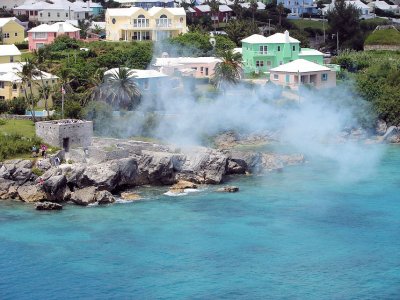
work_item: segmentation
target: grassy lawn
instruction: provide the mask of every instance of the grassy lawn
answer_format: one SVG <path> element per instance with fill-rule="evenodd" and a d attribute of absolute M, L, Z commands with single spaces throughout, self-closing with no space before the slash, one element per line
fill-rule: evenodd
<path fill-rule="evenodd" d="M 367 38 L 365 42 L 366 45 L 400 45 L 400 32 L 394 29 L 385 29 L 383 30 L 378 30 L 371 33 Z"/>
<path fill-rule="evenodd" d="M 29 59 L 33 58 L 33 53 L 32 53 L 27 50 L 21 50 L 21 55 L 22 53 L 21 57 L 22 61 L 24 61 L 28 58 Z"/>
<path fill-rule="evenodd" d="M 6 123 L 5 125 L 0 125 L 0 133 L 11 134 L 17 134 L 30 138 L 35 136 L 35 127 L 33 121 L 29 120 L 6 120 L 5 119 Z"/>
<path fill-rule="evenodd" d="M 323 30 L 323 21 L 317 21 L 306 19 L 298 19 L 296 20 L 289 20 L 289 22 L 295 25 L 298 29 L 303 30 L 308 27 L 312 28 L 317 29 Z M 327 31 L 328 27 L 328 23 L 326 22 L 325 22 L 325 28 Z"/>

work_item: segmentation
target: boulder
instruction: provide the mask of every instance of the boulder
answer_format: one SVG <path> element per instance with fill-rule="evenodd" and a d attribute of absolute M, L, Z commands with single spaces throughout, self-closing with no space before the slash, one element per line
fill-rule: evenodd
<path fill-rule="evenodd" d="M 382 136 L 386 133 L 387 129 L 388 129 L 387 124 L 386 122 L 382 120 L 378 120 L 376 124 L 375 130 L 376 134 Z"/>
<path fill-rule="evenodd" d="M 88 205 L 96 202 L 96 187 L 92 186 L 88 187 L 74 191 L 71 195 L 71 200 L 75 203 L 79 205 L 87 206 Z"/>
<path fill-rule="evenodd" d="M 24 168 L 31 169 L 33 166 L 33 161 L 29 160 L 18 160 L 15 164 L 16 168 Z"/>
<path fill-rule="evenodd" d="M 182 180 L 181 180 L 177 182 L 177 183 L 170 187 L 170 191 L 174 193 L 180 193 L 184 192 L 185 189 L 197 189 L 197 185 L 194 183 L 188 181 Z"/>
<path fill-rule="evenodd" d="M 108 191 L 100 191 L 95 194 L 96 203 L 97 202 L 100 204 L 107 204 L 114 203 L 115 201 L 115 199 L 113 195 Z"/>
<path fill-rule="evenodd" d="M 43 188 L 47 195 L 49 200 L 57 202 L 63 201 L 67 182 L 65 175 L 57 175 L 55 176 L 49 177 L 48 179 L 43 182 Z"/>
<path fill-rule="evenodd" d="M 9 190 L 11 186 L 14 186 L 15 182 L 10 180 L 0 178 L 0 199 L 5 199 L 12 198 L 9 194 Z"/>
<path fill-rule="evenodd" d="M 261 172 L 263 168 L 262 167 L 263 162 L 262 161 L 262 157 L 261 153 L 257 152 L 249 151 L 229 150 L 225 150 L 224 153 L 228 158 L 228 160 L 234 162 L 243 168 L 245 168 L 245 172 L 257 173 Z M 229 168 L 229 163 L 228 166 L 227 172 L 231 172 L 233 170 Z M 233 174 L 238 174 L 236 173 L 230 173 Z"/>
<path fill-rule="evenodd" d="M 23 185 L 25 186 L 20 186 L 17 190 L 18 194 L 22 201 L 27 202 L 37 202 L 42 201 L 47 199 L 46 196 L 45 192 L 42 190 L 41 186 L 35 185 Z"/>
<path fill-rule="evenodd" d="M 173 164 L 177 172 L 176 176 L 176 180 L 184 180 L 198 183 L 213 184 L 217 184 L 221 182 L 226 172 L 227 156 L 217 150 L 202 148 L 197 148 L 193 149 L 185 149 L 185 156 L 177 163 Z"/>
<path fill-rule="evenodd" d="M 400 131 L 398 127 L 394 126 L 390 126 L 387 130 L 384 136 L 383 137 L 383 141 L 385 141 L 389 143 L 400 143 Z"/>
<path fill-rule="evenodd" d="M 226 170 L 226 174 L 230 175 L 233 174 L 245 174 L 245 173 L 247 169 L 247 165 L 245 161 L 240 159 L 228 159 L 227 169 Z"/>
<path fill-rule="evenodd" d="M 60 204 L 51 202 L 40 202 L 36 204 L 36 210 L 60 210 L 64 207 Z"/>
<path fill-rule="evenodd" d="M 20 197 L 19 198 L 18 190 L 19 186 L 17 185 L 11 185 L 9 188 L 7 197 L 13 199 L 19 199 Z"/>
<path fill-rule="evenodd" d="M 50 162 L 50 159 L 41 159 L 36 162 L 36 167 L 41 170 L 44 171 L 45 171 L 49 170 L 52 166 Z"/>
<path fill-rule="evenodd" d="M 127 200 L 139 200 L 143 198 L 139 195 L 140 194 L 130 192 L 122 192 L 120 196 L 122 199 Z"/>
<path fill-rule="evenodd" d="M 32 173 L 32 170 L 28 168 L 20 167 L 18 167 L 13 173 L 11 177 L 12 179 L 12 180 L 16 181 L 21 185 L 28 181 L 31 177 Z"/>
<path fill-rule="evenodd" d="M 235 186 L 227 186 L 217 189 L 217 192 L 225 192 L 234 193 L 239 191 L 239 188 Z"/>

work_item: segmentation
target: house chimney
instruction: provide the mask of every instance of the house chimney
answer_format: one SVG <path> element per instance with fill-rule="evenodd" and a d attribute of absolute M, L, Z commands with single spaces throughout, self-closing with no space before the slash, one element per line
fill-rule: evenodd
<path fill-rule="evenodd" d="M 286 43 L 290 43 L 290 38 L 288 29 L 287 31 L 286 29 L 284 33 L 285 35 L 285 41 Z"/>

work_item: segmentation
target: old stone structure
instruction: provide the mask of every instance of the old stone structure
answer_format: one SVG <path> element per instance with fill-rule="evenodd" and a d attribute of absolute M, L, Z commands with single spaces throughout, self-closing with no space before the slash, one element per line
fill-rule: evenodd
<path fill-rule="evenodd" d="M 63 120 L 49 121 L 42 122 L 38 122 L 35 124 L 36 130 L 36 135 L 42 138 L 44 142 L 54 146 L 58 146 L 68 152 L 70 148 L 77 147 L 86 147 L 90 146 L 92 142 L 93 132 L 93 124 L 91 121 L 87 121 L 70 119 Z"/>

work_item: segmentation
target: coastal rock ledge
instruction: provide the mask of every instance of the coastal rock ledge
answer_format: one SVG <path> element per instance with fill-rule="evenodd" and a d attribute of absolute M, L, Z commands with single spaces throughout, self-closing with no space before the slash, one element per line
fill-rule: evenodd
<path fill-rule="evenodd" d="M 79 205 L 107 204 L 115 202 L 114 193 L 120 193 L 135 186 L 148 185 L 172 185 L 176 184 L 175 189 L 195 188 L 197 184 L 219 184 L 223 182 L 226 176 L 236 174 L 258 173 L 281 169 L 289 165 L 300 164 L 305 161 L 304 156 L 300 154 L 288 155 L 244 151 L 222 150 L 200 147 L 180 149 L 170 146 L 128 140 L 106 139 L 96 139 L 93 145 L 86 149 L 73 149 L 68 155 L 69 164 L 63 164 L 49 168 L 39 178 L 32 169 L 49 161 L 42 161 L 34 163 L 29 160 L 14 160 L 0 163 L 0 199 L 17 199 L 27 202 L 38 202 L 49 201 L 56 203 L 70 201 Z"/>

